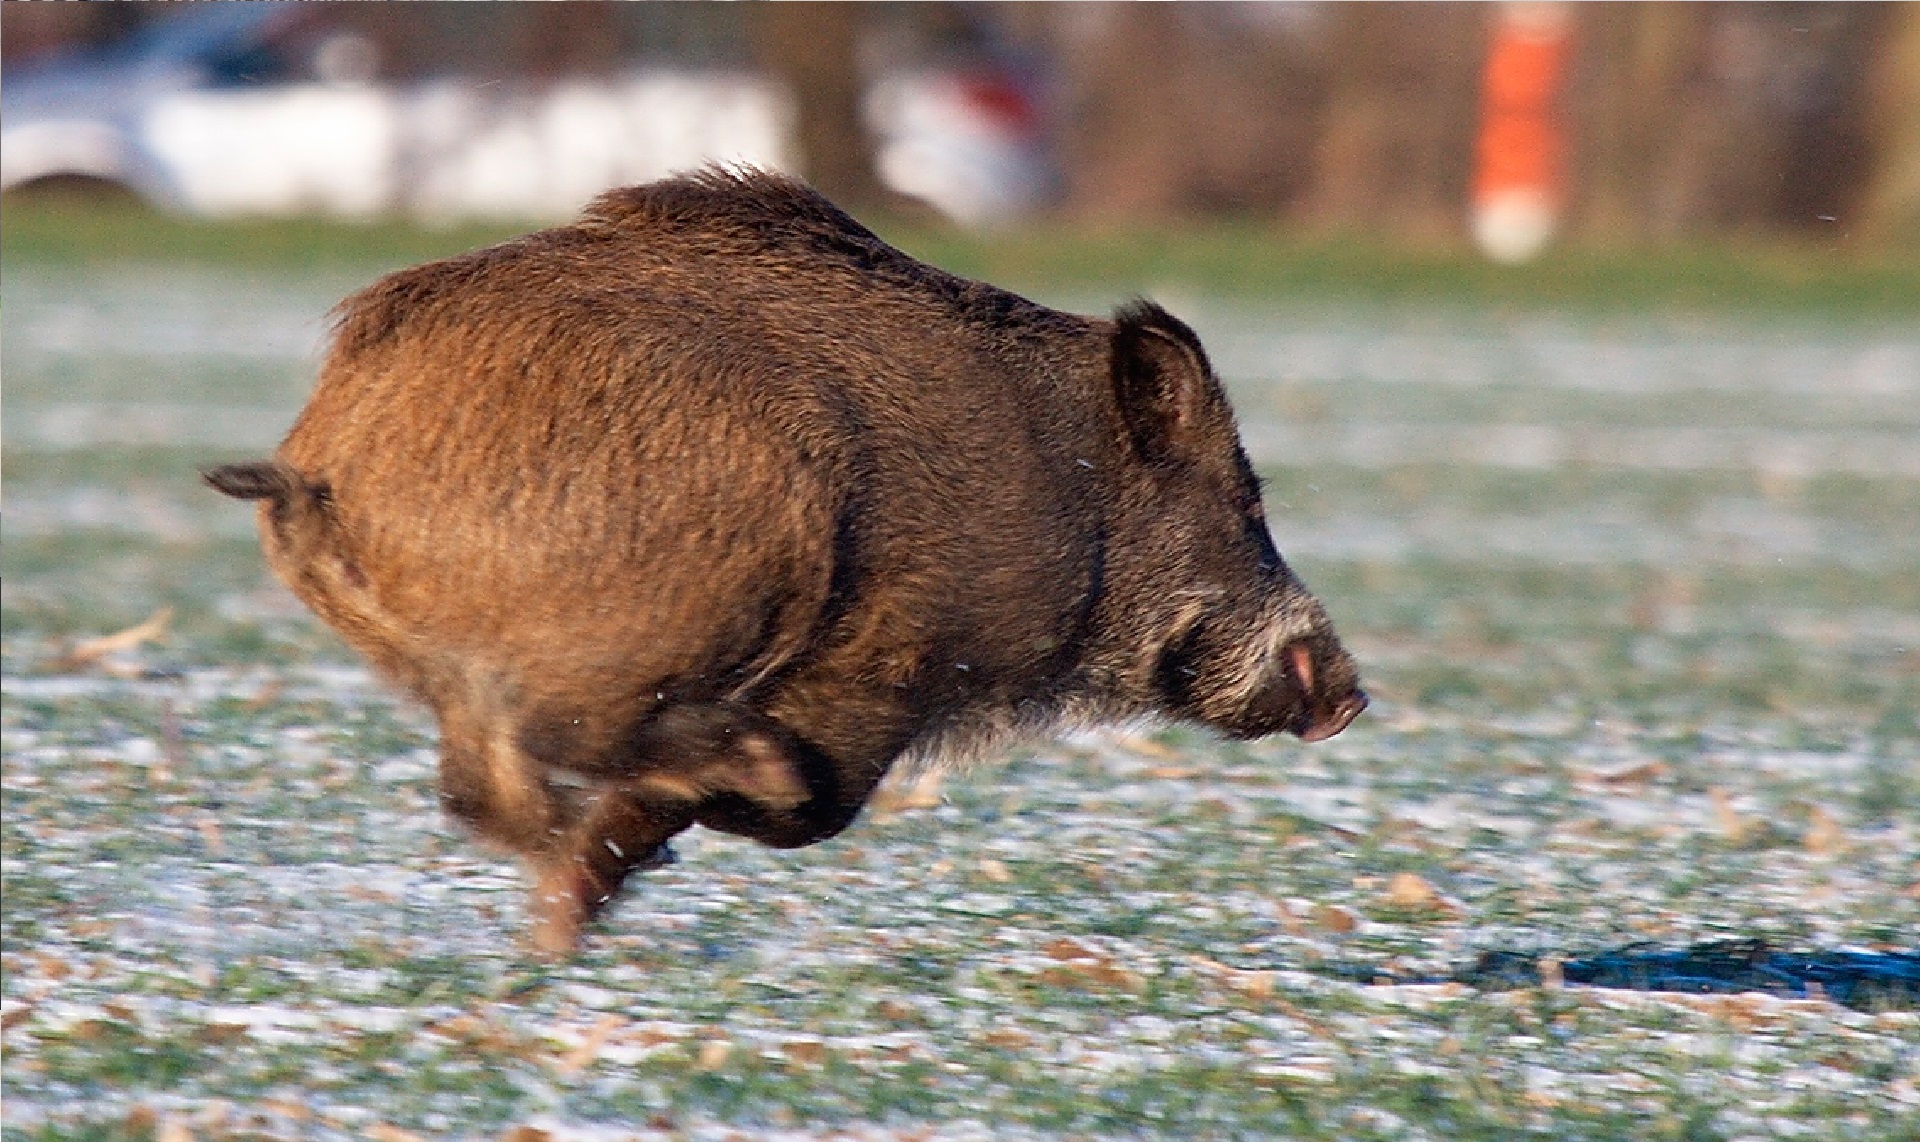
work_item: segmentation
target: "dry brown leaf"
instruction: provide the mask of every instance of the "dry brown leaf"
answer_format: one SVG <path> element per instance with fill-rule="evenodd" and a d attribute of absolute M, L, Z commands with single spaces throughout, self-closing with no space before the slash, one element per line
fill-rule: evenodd
<path fill-rule="evenodd" d="M 789 1041 L 783 1045 L 783 1052 L 790 1061 L 796 1064 L 811 1067 L 819 1066 L 826 1061 L 828 1050 L 823 1040 L 808 1038 L 798 1038 Z"/>
<path fill-rule="evenodd" d="M 1628 926 L 1643 934 L 1654 937 L 1663 937 L 1674 931 L 1674 923 L 1670 915 L 1663 913 L 1651 916 L 1638 916 L 1628 919 Z"/>
<path fill-rule="evenodd" d="M 931 769 L 921 773 L 909 782 L 890 781 L 877 791 L 871 801 L 871 813 L 879 818 L 904 812 L 937 808 L 944 803 L 942 788 L 944 776 L 940 770 Z"/>
<path fill-rule="evenodd" d="M 35 1009 L 35 1003 L 22 1003 L 18 1006 L 7 1009 L 0 1015 L 0 1031 L 10 1030 L 24 1022 L 30 1018 Z"/>
<path fill-rule="evenodd" d="M 519 1125 L 508 1130 L 501 1138 L 501 1142 L 551 1142 L 553 1135 L 548 1131 L 541 1128 L 529 1125 Z"/>
<path fill-rule="evenodd" d="M 366 1128 L 366 1136 L 374 1142 L 427 1142 L 423 1137 L 401 1128 L 384 1123 L 375 1123 Z"/>
<path fill-rule="evenodd" d="M 1276 975 L 1272 971 L 1256 969 L 1241 969 L 1201 957 L 1193 957 L 1191 962 L 1212 974 L 1227 987 L 1257 998 L 1271 998 L 1275 993 Z"/>
<path fill-rule="evenodd" d="M 1324 904 L 1316 908 L 1314 915 L 1314 923 L 1322 929 L 1338 933 L 1350 933 L 1358 927 L 1358 916 L 1351 910 L 1340 905 Z"/>
<path fill-rule="evenodd" d="M 627 1040 L 643 1047 L 649 1048 L 667 1044 L 680 1042 L 684 1036 L 678 1033 L 653 1027 L 643 1027 L 632 1033 Z"/>
<path fill-rule="evenodd" d="M 1822 856 L 1837 855 L 1845 846 L 1845 832 L 1839 821 L 1822 806 L 1814 805 L 1809 814 L 1810 824 L 1804 840 L 1805 846 L 1809 852 Z"/>
<path fill-rule="evenodd" d="M 982 1041 L 989 1046 L 1002 1049 L 1021 1050 L 1031 1047 L 1034 1043 L 1033 1037 L 1024 1032 L 1014 1028 L 1002 1028 L 989 1032 L 982 1037 Z"/>
<path fill-rule="evenodd" d="M 185 1123 L 179 1118 L 169 1116 L 163 1119 L 154 1135 L 154 1142 L 194 1142 L 194 1136 Z"/>
<path fill-rule="evenodd" d="M 704 1071 L 714 1071 L 723 1066 L 731 1054 L 733 1047 L 732 1043 L 725 1039 L 711 1039 L 702 1045 L 697 1058 L 697 1069 Z"/>
<path fill-rule="evenodd" d="M 1180 766 L 1153 766 L 1142 771 L 1142 776 L 1149 779 L 1171 779 L 1176 780 L 1192 778 L 1201 772 L 1198 769 Z"/>
<path fill-rule="evenodd" d="M 511 1030 L 481 1011 L 477 1013 L 462 1013 L 425 1028 L 428 1032 L 455 1040 L 467 1049 L 482 1053 L 506 1053 L 526 1057 L 538 1057 L 544 1053 L 541 1049 L 518 1038 Z"/>
<path fill-rule="evenodd" d="M 1268 997 L 1269 1003 L 1284 1014 L 1307 1027 L 1323 1040 L 1338 1042 L 1338 1038 L 1331 1027 L 1278 994 Z"/>
<path fill-rule="evenodd" d="M 139 624 L 114 633 L 80 641 L 49 664 L 49 669 L 59 673 L 84 669 L 115 652 L 134 649 L 164 635 L 173 615 L 172 607 L 162 607 Z"/>
<path fill-rule="evenodd" d="M 111 999 L 104 1001 L 101 1005 L 101 1010 L 115 1020 L 124 1023 L 137 1024 L 141 1021 L 138 1012 L 120 1000 Z"/>
<path fill-rule="evenodd" d="M 1117 735 L 1112 738 L 1114 744 L 1135 754 L 1167 761 L 1177 760 L 1182 756 L 1178 751 L 1150 738 L 1133 735 Z"/>
<path fill-rule="evenodd" d="M 1097 953 L 1069 938 L 1063 937 L 1051 942 L 1043 948 L 1043 953 L 1055 960 L 1068 961 L 1086 959 L 1098 959 Z"/>
<path fill-rule="evenodd" d="M 1464 907 L 1441 893 L 1429 882 L 1415 873 L 1403 871 L 1393 875 L 1388 881 L 1384 893 L 1385 900 L 1391 906 L 1400 910 L 1439 913 L 1456 918 L 1464 914 Z"/>
<path fill-rule="evenodd" d="M 1729 843 L 1738 844 L 1743 841 L 1752 823 L 1740 815 L 1733 806 L 1730 795 L 1724 788 L 1715 786 L 1709 790 L 1717 828 Z"/>
<path fill-rule="evenodd" d="M 1073 961 L 1040 971 L 1037 977 L 1040 981 L 1054 986 L 1139 991 L 1145 988 L 1145 978 L 1138 973 L 1106 961 Z"/>
<path fill-rule="evenodd" d="M 217 855 L 225 853 L 225 847 L 217 819 L 207 816 L 200 819 L 197 826 L 203 843 L 210 853 Z"/>
<path fill-rule="evenodd" d="M 1013 879 L 1012 875 L 1006 865 L 998 860 L 989 858 L 979 861 L 979 871 L 984 878 L 995 883 L 1008 883 Z"/>
<path fill-rule="evenodd" d="M 562 1075 L 571 1075 L 591 1064 L 614 1033 L 625 1025 L 625 1019 L 618 1015 L 608 1013 L 587 1032 L 582 1041 L 556 1062 L 556 1070 Z"/>
<path fill-rule="evenodd" d="M 1587 771 L 1583 776 L 1584 781 L 1604 786 L 1619 786 L 1642 785 L 1666 778 L 1671 774 L 1671 768 L 1665 763 L 1655 758 L 1606 769 Z"/>
<path fill-rule="evenodd" d="M 1385 894 L 1388 903 L 1400 908 L 1416 910 L 1436 908 L 1440 899 L 1439 893 L 1428 881 L 1413 872 L 1401 871 L 1393 875 L 1387 883 Z"/>

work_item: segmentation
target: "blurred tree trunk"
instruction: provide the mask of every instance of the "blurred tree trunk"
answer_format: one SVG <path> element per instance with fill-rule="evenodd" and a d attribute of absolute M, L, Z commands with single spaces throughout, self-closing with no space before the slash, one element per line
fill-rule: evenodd
<path fill-rule="evenodd" d="M 1230 214 L 1274 219 L 1297 207 L 1306 186 L 1329 71 L 1312 35 L 1324 20 L 1318 11 L 1240 4 L 1113 3 L 1044 5 L 1068 82 L 1062 145 L 1068 180 L 1067 210 L 1095 218 L 1148 220 Z"/>
<path fill-rule="evenodd" d="M 1403 237 L 1434 238 L 1465 233 L 1480 68 L 1485 48 L 1485 11 L 1473 4 L 1365 3 L 1333 5 L 1329 68 L 1332 81 L 1315 160 L 1306 216 L 1313 224 L 1337 230 L 1389 230 Z"/>
<path fill-rule="evenodd" d="M 1660 209 L 1678 124 L 1688 113 L 1687 87 L 1697 69 L 1707 25 L 1705 12 L 1696 5 L 1668 3 L 1602 3 L 1580 5 L 1573 119 L 1574 156 L 1571 189 L 1578 231 L 1595 240 L 1632 242 L 1679 227 L 1682 211 L 1669 193 Z"/>
<path fill-rule="evenodd" d="M 1871 168 L 1871 73 L 1877 61 L 1876 47 L 1892 29 L 1892 18 L 1903 5 L 1873 4 L 1828 4 L 1794 12 L 1784 27 L 1786 65 L 1779 70 L 1795 77 L 1783 109 L 1784 145 L 1768 222 L 1837 241 L 1857 222 Z"/>
<path fill-rule="evenodd" d="M 618 68 L 621 44 L 614 0 L 572 0 L 558 4 L 528 4 L 507 6 L 515 17 L 514 48 L 521 61 L 521 72 L 537 80 L 549 82 L 578 75 L 607 76 Z"/>
<path fill-rule="evenodd" d="M 862 111 L 863 86 L 858 57 L 858 39 L 867 17 L 860 3 L 788 1 L 753 5 L 755 53 L 765 73 L 785 84 L 794 102 L 800 172 L 823 193 L 850 209 L 886 204 L 877 173 L 875 144 Z"/>
<path fill-rule="evenodd" d="M 1063 11 L 1063 18 L 1095 22 L 1067 57 L 1073 92 L 1065 142 L 1069 210 L 1079 215 L 1107 219 L 1164 216 L 1178 211 L 1183 150 L 1192 140 L 1177 97 L 1175 71 L 1166 62 L 1179 51 L 1181 13 L 1164 4 L 1129 4 Z"/>
<path fill-rule="evenodd" d="M 72 47 L 101 48 L 127 36 L 147 24 L 166 15 L 161 5 L 51 4 L 0 3 L 0 60 L 10 64 L 41 54 Z"/>
<path fill-rule="evenodd" d="M 1867 211 L 1873 150 L 1897 154 L 1902 125 L 1918 118 L 1912 86 L 1920 69 L 1920 48 L 1898 48 L 1895 24 L 1912 18 L 1911 5 L 1606 3 L 1581 6 L 1580 63 L 1576 70 L 1574 195 L 1578 230 L 1593 240 L 1631 242 L 1715 233 L 1795 231 L 1836 237 Z M 1886 193 L 1898 200 L 1898 160 L 1883 169 L 1893 178 Z M 1869 105 L 1892 106 L 1904 100 L 1908 111 L 1869 115 Z M 1877 96 L 1867 72 L 1876 53 L 1881 63 Z"/>
<path fill-rule="evenodd" d="M 1855 234 L 1862 242 L 1920 245 L 1920 4 L 1892 5 L 1878 37 L 1878 51 L 1870 77 L 1868 129 L 1872 159 L 1856 218 Z"/>

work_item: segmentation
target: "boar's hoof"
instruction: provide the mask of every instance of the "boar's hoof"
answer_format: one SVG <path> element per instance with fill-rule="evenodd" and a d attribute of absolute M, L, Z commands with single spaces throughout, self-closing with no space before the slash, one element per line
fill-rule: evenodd
<path fill-rule="evenodd" d="M 576 949 L 585 917 L 574 898 L 562 888 L 549 886 L 549 878 L 543 878 L 534 890 L 530 904 L 531 936 L 534 952 L 544 958 L 557 958 L 566 956 Z"/>
<path fill-rule="evenodd" d="M 674 849 L 668 844 L 663 842 L 633 866 L 632 871 L 639 872 L 649 871 L 674 865 L 679 859 Z"/>
<path fill-rule="evenodd" d="M 582 860 L 562 860 L 537 871 L 528 909 L 532 925 L 532 941 L 537 954 L 548 957 L 560 957 L 572 952 L 578 945 L 582 928 L 611 898 L 612 893 Z"/>

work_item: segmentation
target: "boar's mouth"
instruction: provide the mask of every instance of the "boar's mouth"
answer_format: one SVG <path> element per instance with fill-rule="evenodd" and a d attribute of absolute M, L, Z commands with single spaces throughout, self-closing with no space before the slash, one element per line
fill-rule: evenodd
<path fill-rule="evenodd" d="M 1302 740 L 1310 743 L 1322 741 L 1337 735 L 1350 725 L 1367 707 L 1368 699 L 1364 692 L 1358 691 L 1329 708 L 1313 712 L 1304 726 L 1295 731 Z"/>
<path fill-rule="evenodd" d="M 1291 680 L 1301 695 L 1305 708 L 1299 721 L 1289 729 L 1307 743 L 1319 742 L 1337 735 L 1350 725 L 1368 706 L 1369 700 L 1364 691 L 1354 689 L 1330 703 L 1316 686 L 1316 677 L 1311 650 L 1306 642 L 1296 642 L 1288 647 L 1284 655 Z"/>

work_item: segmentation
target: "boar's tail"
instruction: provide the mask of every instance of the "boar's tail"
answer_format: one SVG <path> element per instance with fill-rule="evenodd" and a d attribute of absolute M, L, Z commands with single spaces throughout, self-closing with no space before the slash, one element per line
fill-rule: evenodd
<path fill-rule="evenodd" d="M 219 492 L 238 499 L 268 501 L 268 535 L 263 537 L 269 563 L 287 582 L 290 588 L 360 648 L 397 646 L 403 636 L 368 592 L 368 580 L 354 560 L 337 521 L 331 488 L 326 482 L 311 480 L 284 462 L 269 460 L 221 466 L 202 472 L 204 481 Z"/>
<path fill-rule="evenodd" d="M 310 481 L 286 463 L 271 460 L 225 465 L 203 471 L 203 480 L 220 493 L 239 499 L 270 501 L 272 529 L 297 564 L 307 564 L 324 549 L 335 546 L 330 487 L 326 483 Z"/>
<path fill-rule="evenodd" d="M 275 461 L 256 461 L 213 468 L 202 471 L 203 480 L 216 490 L 230 497 L 246 500 L 271 499 L 278 508 L 291 503 L 298 497 L 309 494 L 312 490 L 292 467 Z"/>

